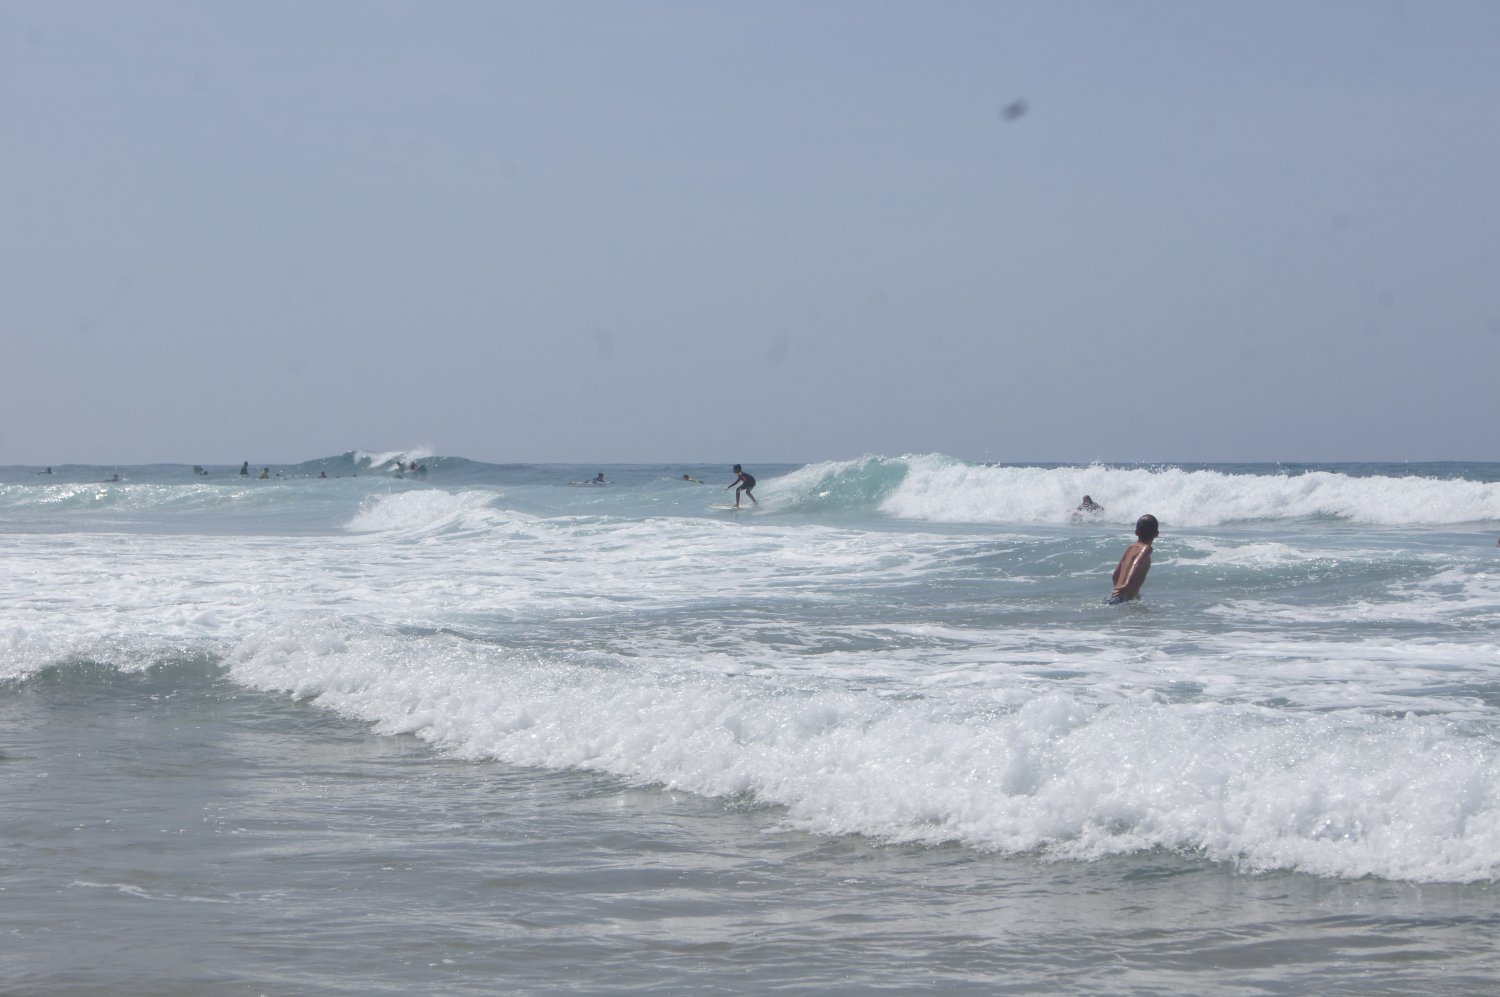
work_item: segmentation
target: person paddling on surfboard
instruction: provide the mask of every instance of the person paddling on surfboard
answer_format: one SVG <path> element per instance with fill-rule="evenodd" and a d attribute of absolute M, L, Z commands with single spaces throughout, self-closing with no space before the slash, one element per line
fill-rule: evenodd
<path fill-rule="evenodd" d="M 753 476 L 743 471 L 740 464 L 734 464 L 733 469 L 737 477 L 727 488 L 736 488 L 735 497 L 735 508 L 739 508 L 741 491 L 750 499 L 753 504 L 759 505 L 753 494 L 753 490 L 756 480 Z"/>
<path fill-rule="evenodd" d="M 1073 512 L 1071 518 L 1074 523 L 1081 522 L 1085 516 L 1096 516 L 1104 513 L 1104 507 L 1093 500 L 1089 495 L 1085 494 L 1080 505 Z"/>

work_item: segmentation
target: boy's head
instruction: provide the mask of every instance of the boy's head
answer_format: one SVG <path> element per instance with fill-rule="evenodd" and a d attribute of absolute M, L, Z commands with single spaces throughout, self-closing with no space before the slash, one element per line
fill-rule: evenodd
<path fill-rule="evenodd" d="M 1159 534 L 1159 526 L 1156 517 L 1150 514 L 1145 514 L 1138 518 L 1135 528 L 1136 535 L 1141 541 L 1150 542 Z"/>
<path fill-rule="evenodd" d="M 735 464 L 733 467 L 733 472 L 737 473 L 741 472 L 742 468 L 740 464 Z"/>

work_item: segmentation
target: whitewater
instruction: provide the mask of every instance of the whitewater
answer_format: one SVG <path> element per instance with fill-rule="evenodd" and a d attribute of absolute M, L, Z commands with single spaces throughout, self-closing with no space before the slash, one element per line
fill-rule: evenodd
<path fill-rule="evenodd" d="M 426 450 L 349 453 L 288 465 L 0 467 L 0 781 L 3 785 L 0 975 L 18 992 L 576 993 L 665 992 L 1490 993 L 1500 978 L 1500 640 L 1500 464 L 986 465 L 935 454 L 754 465 L 757 504 L 734 509 L 730 464 L 490 465 Z M 1163 524 L 1142 600 L 1107 607 L 1111 570 L 1144 512 Z"/>

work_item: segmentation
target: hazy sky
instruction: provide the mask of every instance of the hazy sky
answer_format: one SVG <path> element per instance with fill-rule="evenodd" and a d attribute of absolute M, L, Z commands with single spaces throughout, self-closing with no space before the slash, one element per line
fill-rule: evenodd
<path fill-rule="evenodd" d="M 794 461 L 937 451 L 977 461 L 1500 459 L 1500 2 L 1468 2 L 739 2 L 90 2 L 0 0 L 0 317 L 6 387 L 0 399 L 0 463 L 293 462 L 347 451 L 413 448 L 492 461 Z"/>

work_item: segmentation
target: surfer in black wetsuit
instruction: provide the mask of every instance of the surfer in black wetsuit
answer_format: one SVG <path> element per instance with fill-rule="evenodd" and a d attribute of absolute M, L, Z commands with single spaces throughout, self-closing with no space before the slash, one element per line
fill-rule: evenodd
<path fill-rule="evenodd" d="M 757 506 L 759 501 L 754 498 L 753 491 L 756 481 L 753 476 L 743 471 L 740 464 L 734 464 L 733 470 L 737 476 L 735 481 L 725 488 L 736 487 L 735 498 L 735 508 L 739 507 L 740 495 L 742 491 Z"/>

